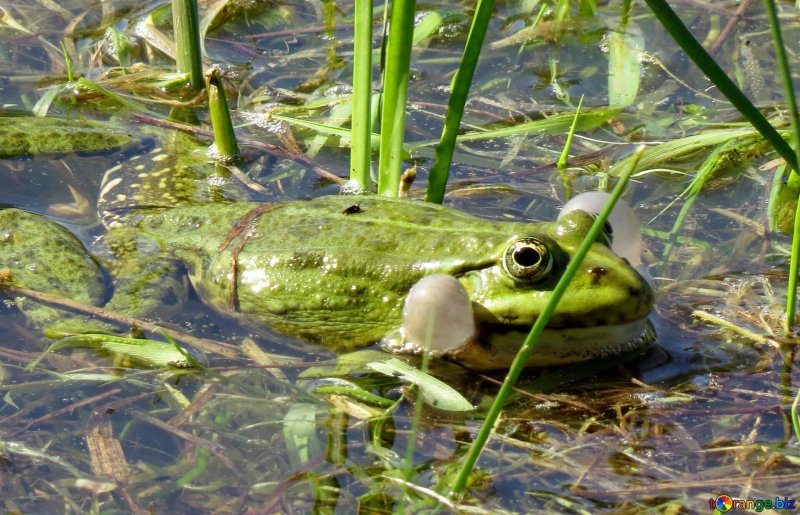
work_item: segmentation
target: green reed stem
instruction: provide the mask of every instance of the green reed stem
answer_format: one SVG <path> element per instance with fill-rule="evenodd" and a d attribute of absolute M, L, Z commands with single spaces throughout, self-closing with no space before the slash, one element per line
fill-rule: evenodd
<path fill-rule="evenodd" d="M 383 78 L 383 95 L 380 144 L 378 193 L 382 195 L 397 197 L 399 189 L 401 174 L 407 91 L 416 7 L 416 0 L 393 0 L 391 10 L 390 24 L 386 55 L 386 66 Z"/>
<path fill-rule="evenodd" d="M 574 134 L 576 130 L 584 98 L 584 95 L 581 96 L 573 118 L 572 123 L 568 132 L 564 146 L 557 162 L 556 167 L 562 181 L 564 188 L 565 197 L 568 201 L 572 196 L 572 185 L 569 177 L 565 172 L 566 167 L 569 159 L 569 152 Z"/>
<path fill-rule="evenodd" d="M 775 129 L 733 82 L 698 42 L 665 0 L 644 0 L 665 28 L 691 59 L 733 105 L 773 147 L 795 172 L 798 170 L 798 157 L 789 145 L 783 140 Z"/>
<path fill-rule="evenodd" d="M 62 40 L 60 44 L 65 63 L 66 72 L 67 74 L 68 82 L 72 83 L 74 79 L 72 70 L 71 61 L 67 49 Z"/>
<path fill-rule="evenodd" d="M 495 399 L 491 406 L 483 423 L 473 442 L 457 475 L 451 490 L 451 496 L 458 496 L 463 493 L 471 473 L 489 437 L 512 390 L 529 357 L 534 351 L 539 338 L 544 330 L 559 301 L 566 291 L 571 281 L 603 227 L 614 206 L 623 192 L 630 177 L 638 164 L 638 160 L 634 160 L 631 166 L 619 176 L 619 180 L 610 197 L 587 234 L 552 292 L 551 298 L 537 319 L 517 354 Z M 644 145 L 637 149 L 636 155 L 640 158 L 644 151 Z"/>
<path fill-rule="evenodd" d="M 798 264 L 800 253 L 800 191 L 799 193 L 795 213 L 793 229 L 791 252 L 788 283 L 787 288 L 787 297 L 785 313 L 784 330 L 788 334 L 796 321 L 796 316 L 798 272 Z"/>
<path fill-rule="evenodd" d="M 218 156 L 222 162 L 232 162 L 240 159 L 240 154 L 223 85 L 219 72 L 216 67 L 212 67 L 206 75 L 206 85 L 208 96 L 208 104 Z"/>
<path fill-rule="evenodd" d="M 776 59 L 783 83 L 786 103 L 792 129 L 792 137 L 796 159 L 800 162 L 800 126 L 798 122 L 798 113 L 795 94 L 792 83 L 791 71 L 786 54 L 779 21 L 773 0 L 765 0 L 764 2 L 770 24 L 776 56 Z M 800 266 L 800 228 L 800 196 L 799 196 L 795 214 L 795 218 L 790 265 L 786 307 L 785 331 L 788 333 L 796 320 L 798 270 Z"/>
<path fill-rule="evenodd" d="M 355 0 L 355 21 L 353 68 L 353 103 L 351 119 L 351 143 L 350 180 L 356 182 L 360 190 L 366 190 L 368 186 L 369 175 L 371 160 L 371 126 L 372 68 L 372 28 L 373 8 L 371 0 Z"/>
<path fill-rule="evenodd" d="M 456 143 L 458 132 L 467 98 L 489 22 L 493 11 L 494 0 L 478 0 L 460 65 L 451 82 L 451 90 L 443 130 L 435 151 L 435 159 L 430 171 L 427 188 L 426 200 L 440 204 L 443 202 L 447 181 Z"/>
<path fill-rule="evenodd" d="M 791 419 L 796 439 L 800 442 L 800 417 L 798 417 L 798 405 L 800 405 L 800 391 L 799 389 L 796 395 L 792 404 L 790 413 L 791 415 Z"/>
<path fill-rule="evenodd" d="M 177 53 L 176 62 L 177 70 L 182 73 L 188 73 L 192 89 L 199 92 L 204 86 L 201 55 L 197 0 L 172 0 L 173 25 L 174 37 L 176 41 Z"/>
<path fill-rule="evenodd" d="M 558 170 L 561 171 L 565 169 L 568 163 L 569 157 L 569 152 L 575 131 L 576 131 L 578 121 L 580 117 L 580 113 L 585 95 L 581 95 L 579 102 L 574 115 L 573 120 L 567 135 L 565 143 L 556 165 Z"/>

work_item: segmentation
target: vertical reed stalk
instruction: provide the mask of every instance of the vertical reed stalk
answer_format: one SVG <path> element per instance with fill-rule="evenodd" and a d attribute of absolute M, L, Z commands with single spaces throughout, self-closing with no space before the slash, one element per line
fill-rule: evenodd
<path fill-rule="evenodd" d="M 355 0 L 355 21 L 353 71 L 353 103 L 351 119 L 351 145 L 350 180 L 355 182 L 361 190 L 367 190 L 371 160 L 371 108 L 372 86 L 372 28 L 373 8 L 371 0 Z"/>
<path fill-rule="evenodd" d="M 416 6 L 416 0 L 392 0 L 390 24 L 386 56 L 386 67 L 384 72 L 380 146 L 378 194 L 395 197 L 398 193 L 400 183 L 403 149 L 407 92 Z"/>
<path fill-rule="evenodd" d="M 188 73 L 193 91 L 200 91 L 203 87 L 203 76 L 200 43 L 197 0 L 172 0 L 173 27 L 177 50 L 177 70 L 182 73 Z"/>
<path fill-rule="evenodd" d="M 456 143 L 457 136 L 470 87 L 487 29 L 493 10 L 494 0 L 478 0 L 462 58 L 461 63 L 451 82 L 451 89 L 445 121 L 440 140 L 436 147 L 434 163 L 430 171 L 428 182 L 426 200 L 440 204 L 443 200 L 450 168 Z"/>

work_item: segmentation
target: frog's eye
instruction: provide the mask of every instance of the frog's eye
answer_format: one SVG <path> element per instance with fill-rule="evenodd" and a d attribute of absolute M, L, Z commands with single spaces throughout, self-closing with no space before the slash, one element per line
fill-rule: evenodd
<path fill-rule="evenodd" d="M 561 249 L 549 238 L 535 237 L 524 237 L 511 242 L 507 247 L 504 253 L 502 263 L 504 271 L 516 281 L 528 284 L 539 284 L 553 279 L 556 268 L 560 266 Z"/>

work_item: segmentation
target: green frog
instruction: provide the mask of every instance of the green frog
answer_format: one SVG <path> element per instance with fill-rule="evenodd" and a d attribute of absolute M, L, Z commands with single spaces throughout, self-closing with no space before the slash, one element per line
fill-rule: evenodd
<path fill-rule="evenodd" d="M 168 318 L 170 309 L 179 309 L 189 284 L 206 305 L 251 327 L 266 328 L 342 352 L 380 341 L 392 352 L 419 352 L 426 348 L 478 370 L 507 368 L 595 217 L 582 210 L 568 212 L 555 222 L 502 222 L 483 219 L 453 209 L 419 201 L 368 196 L 326 196 L 303 201 L 269 203 L 246 200 L 248 189 L 194 151 L 175 154 L 159 147 L 105 173 L 97 208 L 107 231 L 94 251 L 113 277 L 113 294 L 105 307 L 141 317 Z M 653 289 L 638 271 L 611 250 L 611 237 L 608 232 L 592 248 L 557 309 L 529 365 L 558 365 L 611 355 L 646 345 L 655 337 L 647 318 L 653 304 Z M 11 265 L 12 282 L 18 275 L 10 255 L 39 246 L 39 229 L 4 228 L 0 217 L 0 232 L 14 232 L 15 245 L 0 245 L 0 260 Z M 93 260 L 82 265 L 64 256 L 87 254 L 81 247 L 51 254 L 47 273 L 60 277 L 93 272 Z M 54 223 L 41 217 L 38 222 L 46 228 Z"/>

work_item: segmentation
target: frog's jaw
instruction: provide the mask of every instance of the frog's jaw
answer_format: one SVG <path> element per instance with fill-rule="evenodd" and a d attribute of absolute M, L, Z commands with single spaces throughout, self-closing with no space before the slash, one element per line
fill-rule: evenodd
<path fill-rule="evenodd" d="M 526 366 L 548 366 L 563 365 L 616 355 L 645 347 L 655 340 L 655 332 L 649 320 L 645 318 L 623 324 L 593 327 L 546 329 L 540 337 L 531 357 L 526 361 Z M 528 331 L 512 330 L 507 332 L 490 334 L 485 341 L 474 340 L 458 348 L 449 350 L 439 354 L 476 370 L 509 369 Z"/>

